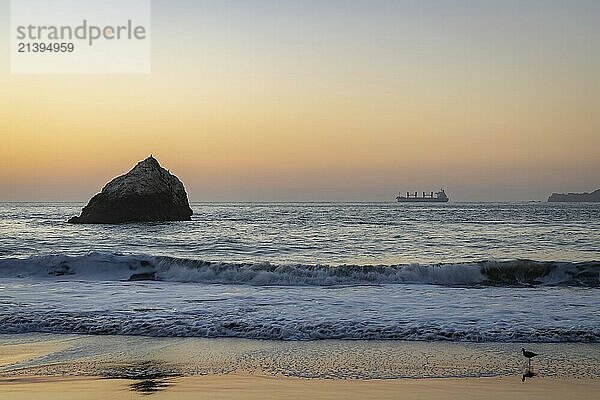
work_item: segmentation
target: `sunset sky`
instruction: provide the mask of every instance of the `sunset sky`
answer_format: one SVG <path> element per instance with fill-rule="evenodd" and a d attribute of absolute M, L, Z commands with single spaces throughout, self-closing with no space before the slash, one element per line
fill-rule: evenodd
<path fill-rule="evenodd" d="M 392 201 L 398 191 L 432 191 L 443 186 L 456 201 L 545 199 L 552 191 L 590 191 L 600 186 L 600 1 L 449 1 L 343 1 L 339 0 L 269 1 L 210 1 L 156 0 L 152 2 L 152 74 L 131 75 L 11 75 L 7 28 L 0 37 L 0 201 L 86 200 L 113 177 L 124 172 L 151 153 L 184 182 L 192 201 Z M 9 25 L 9 0 L 0 0 L 0 28 Z"/>

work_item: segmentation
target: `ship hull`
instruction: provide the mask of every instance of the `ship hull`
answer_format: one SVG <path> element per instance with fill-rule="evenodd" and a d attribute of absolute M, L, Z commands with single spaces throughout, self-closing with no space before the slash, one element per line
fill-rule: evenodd
<path fill-rule="evenodd" d="M 397 202 L 402 203 L 445 203 L 449 201 L 449 199 L 447 198 L 411 198 L 399 197 L 401 198 L 397 198 Z"/>

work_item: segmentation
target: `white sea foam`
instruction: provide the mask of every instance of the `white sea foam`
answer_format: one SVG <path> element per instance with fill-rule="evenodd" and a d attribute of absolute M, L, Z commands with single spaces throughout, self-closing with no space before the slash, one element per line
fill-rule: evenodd
<path fill-rule="evenodd" d="M 595 288 L 554 286 L 520 287 L 474 286 L 436 286 L 421 284 L 352 285 L 320 286 L 272 286 L 189 283 L 159 281 L 114 281 L 77 279 L 75 274 L 49 279 L 4 278 L 0 290 L 0 333 L 42 332 L 183 337 L 229 337 L 282 340 L 355 339 L 363 340 L 386 339 L 497 342 L 600 342 L 600 327 L 597 322 L 600 299 Z"/>
<path fill-rule="evenodd" d="M 428 284 L 454 286 L 479 286 L 483 285 L 512 286 L 554 285 L 600 287 L 600 262 L 587 262 L 581 263 L 533 261 L 529 260 L 487 261 L 430 265 L 341 265 L 337 266 L 290 264 L 211 262 L 199 260 L 145 255 L 124 255 L 93 252 L 84 256 L 53 255 L 35 256 L 23 259 L 11 258 L 0 259 L 0 277 L 93 280 L 107 281 L 140 280 L 152 280 L 174 282 L 190 282 L 210 284 L 243 284 L 259 286 L 317 286 L 383 284 Z"/>

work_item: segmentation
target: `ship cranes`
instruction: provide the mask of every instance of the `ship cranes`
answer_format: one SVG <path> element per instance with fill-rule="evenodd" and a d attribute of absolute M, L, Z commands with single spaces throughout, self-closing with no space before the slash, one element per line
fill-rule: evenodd
<path fill-rule="evenodd" d="M 422 192 L 422 197 L 420 197 L 416 191 L 414 195 L 408 192 L 407 192 L 405 197 L 400 194 L 395 198 L 399 202 L 427 202 L 425 203 L 434 202 L 442 202 L 444 203 L 449 201 L 448 197 L 443 189 L 439 189 L 441 190 L 435 193 L 431 192 L 430 194 L 426 194 L 426 192 Z"/>

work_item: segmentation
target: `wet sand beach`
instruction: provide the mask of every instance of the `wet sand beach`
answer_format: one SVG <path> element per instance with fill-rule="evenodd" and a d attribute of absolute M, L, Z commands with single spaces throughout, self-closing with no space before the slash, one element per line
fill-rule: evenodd
<path fill-rule="evenodd" d="M 121 379 L 106 379 L 99 377 L 25 377 L 0 379 L 0 394 L 1 398 L 19 399 L 93 399 L 97 400 L 150 398 L 157 399 L 279 399 L 283 398 L 344 399 L 506 399 L 524 398 L 529 399 L 592 399 L 600 393 L 600 385 L 597 381 L 585 380 L 557 380 L 541 378 L 535 382 L 522 383 L 519 378 L 475 378 L 368 380 L 332 380 L 243 375 L 214 375 L 179 378 L 172 380 L 169 385 L 154 392 L 135 389 L 131 380 Z"/>

